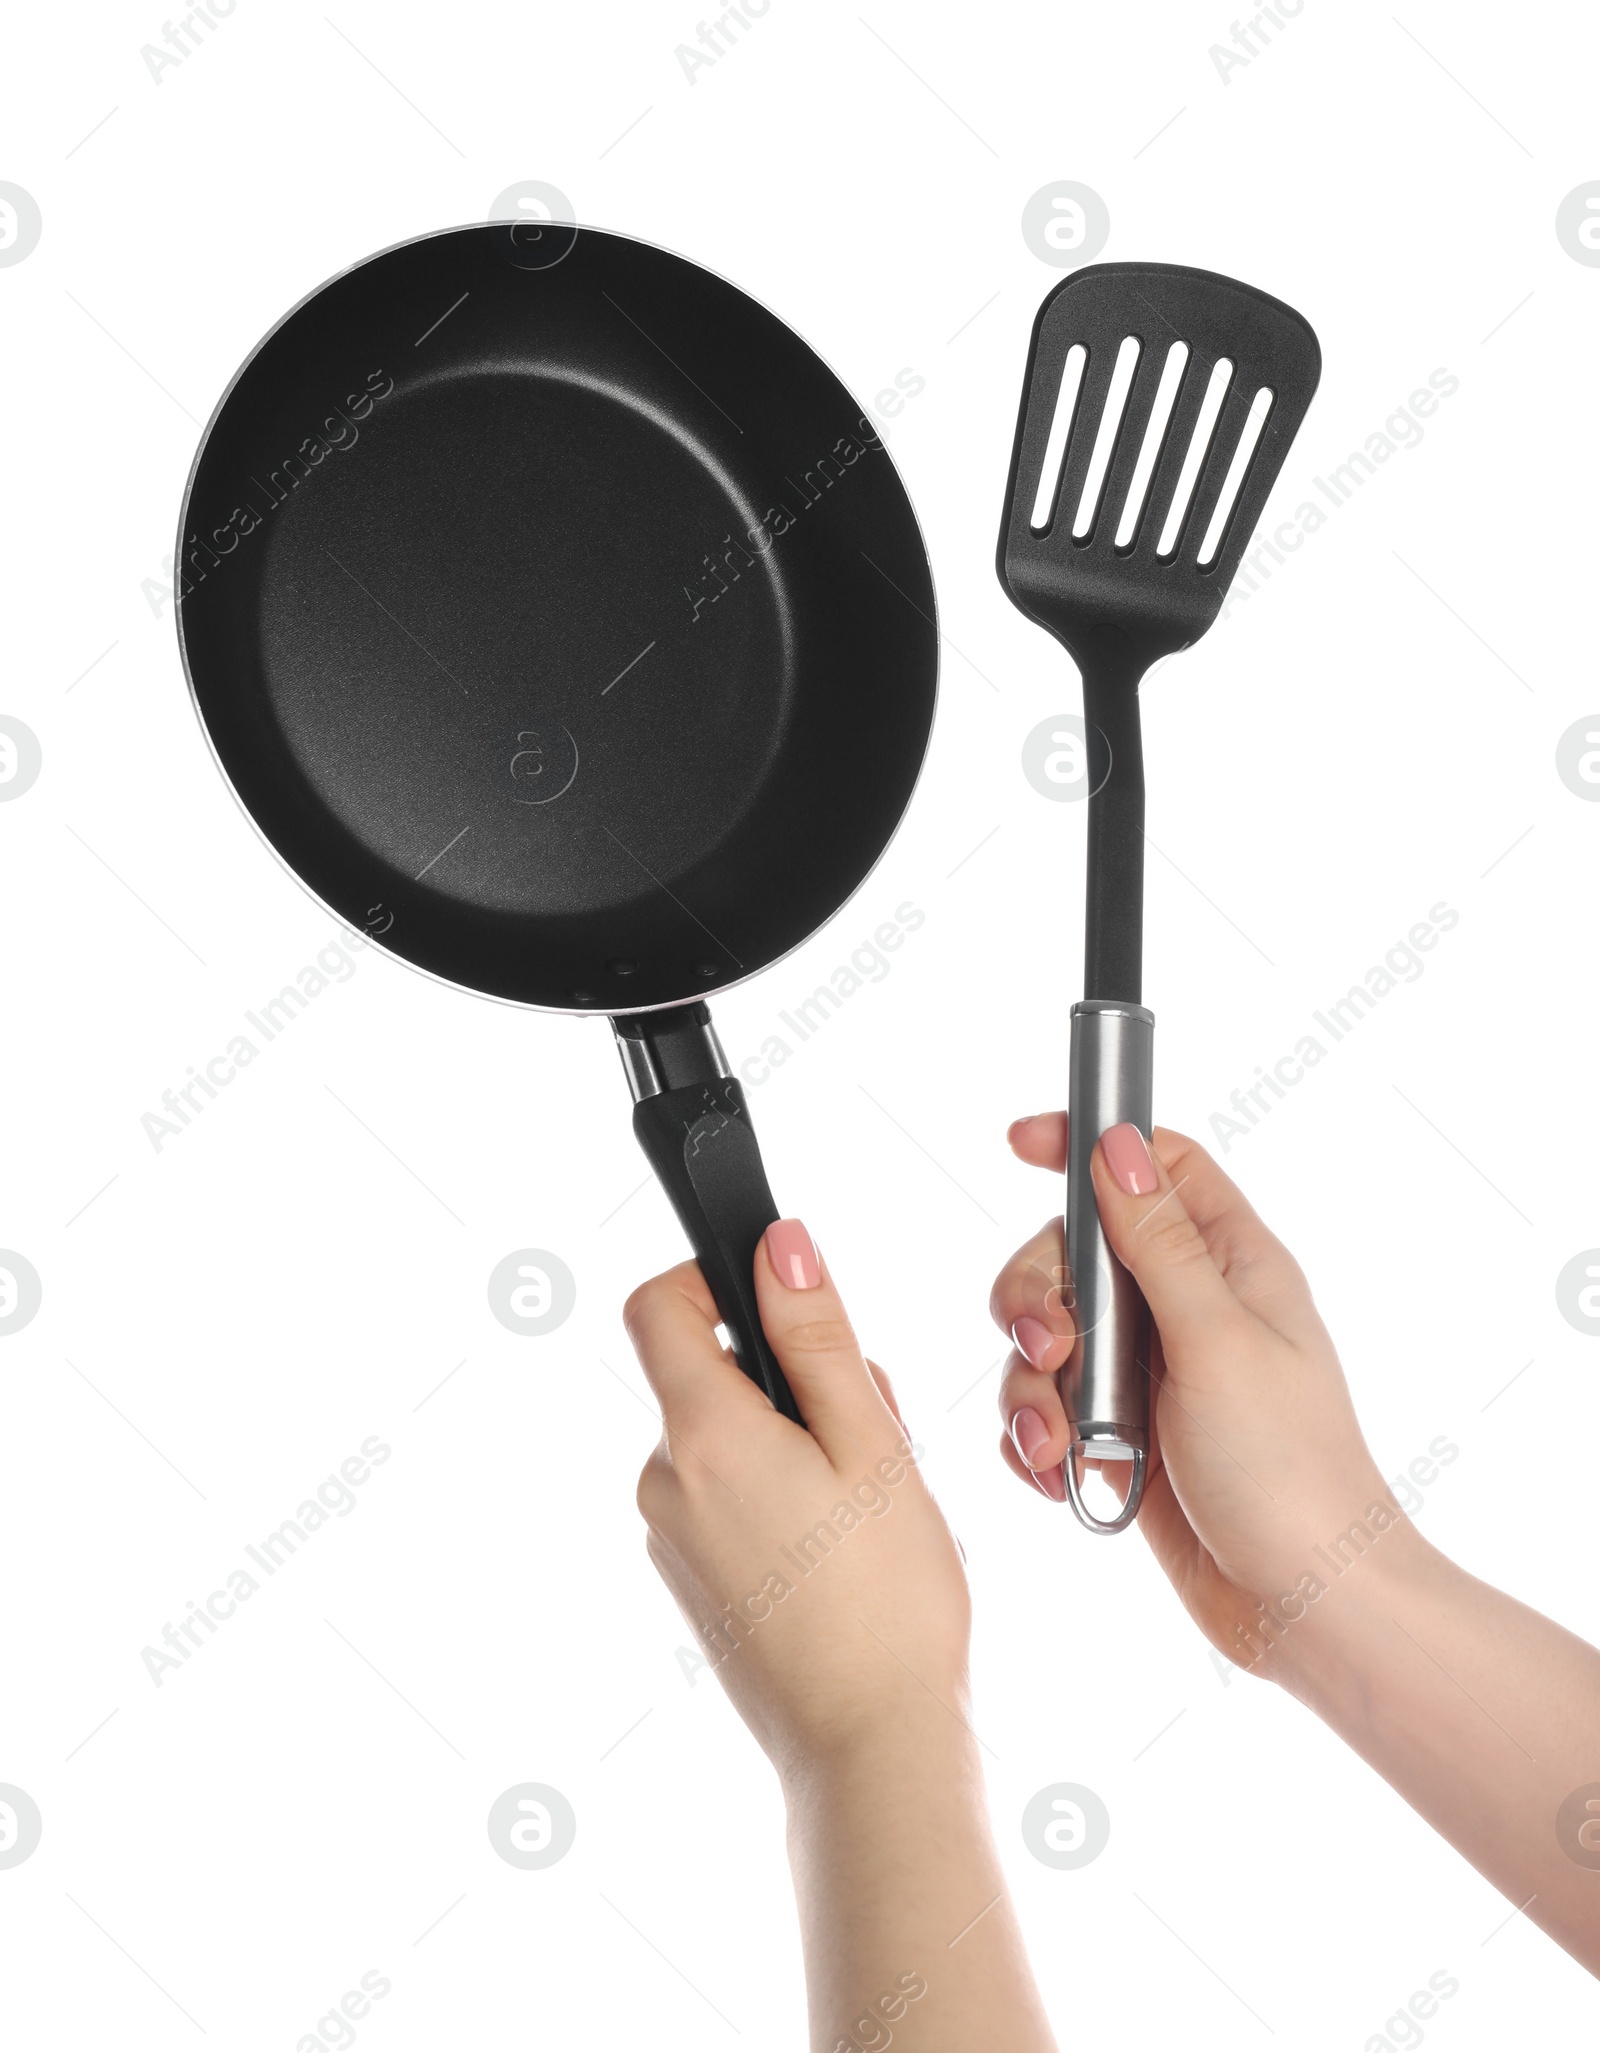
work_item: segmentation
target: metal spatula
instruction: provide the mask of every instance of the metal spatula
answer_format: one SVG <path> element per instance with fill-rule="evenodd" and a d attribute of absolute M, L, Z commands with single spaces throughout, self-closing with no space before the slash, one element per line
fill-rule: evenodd
<path fill-rule="evenodd" d="M 1307 322 L 1284 303 L 1232 279 L 1177 265 L 1115 263 L 1078 270 L 1045 299 L 1034 328 L 996 560 L 1001 582 L 1016 605 L 1063 643 L 1081 670 L 1089 779 L 1084 1001 L 1072 1007 L 1066 1242 L 1079 1335 L 1060 1381 L 1073 1439 L 1063 1469 L 1077 1517 L 1095 1532 L 1119 1532 L 1136 1516 L 1147 1475 L 1151 1392 L 1149 1313 L 1131 1277 L 1113 1257 L 1098 1220 L 1088 1166 L 1094 1143 L 1106 1128 L 1128 1120 L 1150 1135 L 1154 1016 L 1141 1005 L 1144 800 L 1138 685 L 1153 662 L 1193 643 L 1212 623 L 1319 380 L 1321 351 Z M 1085 1506 L 1077 1469 L 1079 1457 L 1132 1462 L 1129 1492 L 1118 1517 L 1102 1521 Z"/>

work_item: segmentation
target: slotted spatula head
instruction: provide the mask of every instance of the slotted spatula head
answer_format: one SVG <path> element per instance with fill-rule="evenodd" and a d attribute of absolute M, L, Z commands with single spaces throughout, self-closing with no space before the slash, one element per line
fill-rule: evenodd
<path fill-rule="evenodd" d="M 1277 299 L 1226 277 L 1178 265 L 1113 263 L 1078 270 L 1047 298 L 1035 322 L 996 561 L 1001 583 L 1021 610 L 1058 637 L 1079 662 L 1114 628 L 1131 644 L 1135 673 L 1197 639 L 1212 624 L 1318 382 L 1321 358 L 1316 336 L 1302 316 Z"/>

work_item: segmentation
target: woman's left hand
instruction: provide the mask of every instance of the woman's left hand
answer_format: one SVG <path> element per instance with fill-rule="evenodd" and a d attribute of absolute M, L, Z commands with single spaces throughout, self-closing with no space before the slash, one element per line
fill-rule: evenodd
<path fill-rule="evenodd" d="M 624 1322 L 663 1412 L 663 1433 L 640 1478 L 638 1502 L 648 1525 L 650 1554 L 741 1715 L 782 1775 L 848 1747 L 869 1731 L 926 1718 L 929 1691 L 965 1721 L 970 1599 L 958 1550 L 917 1466 L 887 1377 L 864 1359 L 842 1304 L 804 1226 L 790 1219 L 770 1226 L 756 1254 L 754 1275 L 763 1327 L 810 1430 L 778 1414 L 717 1341 L 717 1310 L 697 1267 L 688 1262 L 641 1286 L 628 1300 Z"/>

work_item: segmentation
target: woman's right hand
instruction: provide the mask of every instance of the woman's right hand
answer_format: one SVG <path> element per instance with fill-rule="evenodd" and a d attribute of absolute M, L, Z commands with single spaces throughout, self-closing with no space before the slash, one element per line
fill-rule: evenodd
<path fill-rule="evenodd" d="M 1430 1545 L 1399 1508 L 1364 1442 L 1337 1357 L 1298 1266 L 1201 1147 L 1157 1128 L 1152 1152 L 1131 1124 L 1102 1135 L 1090 1164 L 1099 1213 L 1114 1251 L 1138 1282 L 1153 1312 L 1155 1397 L 1150 1475 L 1137 1522 L 1179 1596 L 1215 1648 L 1286 1687 L 1339 1733 L 1520 1910 L 1600 1975 L 1600 1897 L 1587 1832 L 1600 1808 L 1600 1653 L 1570 1632 L 1467 1573 Z M 1012 1468 L 1059 1501 L 1068 1434 L 1054 1375 L 1069 1355 L 1073 1322 L 1063 1300 L 1062 1225 L 1054 1219 L 1001 1271 L 991 1303 L 1016 1345 L 1002 1385 L 1006 1456 Z M 1060 1174 L 1066 1158 L 1066 1118 L 1052 1113 L 1016 1123 L 1010 1141 L 1021 1159 Z"/>
<path fill-rule="evenodd" d="M 1303 1616 L 1334 1578 L 1327 1550 L 1359 1520 L 1352 1552 L 1378 1542 L 1390 1561 L 1424 1544 L 1397 1506 L 1362 1437 L 1338 1358 L 1298 1265 L 1202 1147 L 1178 1134 L 1156 1128 L 1152 1153 L 1135 1126 L 1123 1125 L 1102 1136 L 1091 1158 L 1096 1200 L 1111 1246 L 1145 1293 L 1154 1321 L 1152 1451 L 1139 1526 L 1184 1604 L 1213 1644 L 1243 1666 L 1283 1669 L 1266 1619 Z M 1003 1268 L 993 1288 L 991 1312 L 1015 1345 L 1002 1381 L 1003 1453 L 1013 1471 L 1058 1503 L 1064 1496 L 1061 1466 L 1070 1438 L 1055 1375 L 1070 1354 L 1073 1331 L 1059 1214 Z M 1008 1138 L 1021 1160 L 1061 1175 L 1067 1156 L 1067 1116 L 1051 1112 L 1014 1123 Z M 1108 1465 L 1107 1477 L 1125 1495 L 1129 1465 Z"/>

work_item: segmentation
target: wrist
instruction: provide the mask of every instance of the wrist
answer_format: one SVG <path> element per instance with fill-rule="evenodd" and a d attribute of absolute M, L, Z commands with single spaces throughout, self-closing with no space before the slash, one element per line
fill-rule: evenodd
<path fill-rule="evenodd" d="M 1411 1608 L 1418 1593 L 1455 1573 L 1454 1565 L 1422 1536 L 1409 1518 L 1400 1517 L 1362 1552 L 1351 1555 L 1323 1550 L 1298 1591 L 1302 1599 L 1277 1632 L 1261 1631 L 1260 1638 L 1270 1642 L 1258 1669 L 1348 1738 L 1370 1726 L 1375 1680 L 1393 1652 L 1393 1627 L 1397 1616 Z M 1282 1600 L 1270 1609 L 1282 1615 Z"/>
<path fill-rule="evenodd" d="M 926 1805 L 931 1792 L 942 1792 L 983 1803 L 979 1743 L 966 1718 L 964 1701 L 952 1707 L 922 1691 L 920 1703 L 898 1696 L 866 1719 L 842 1724 L 824 1735 L 814 1733 L 775 1764 L 792 1819 L 820 1807 L 866 1799 L 879 1811 L 903 1801 Z"/>

